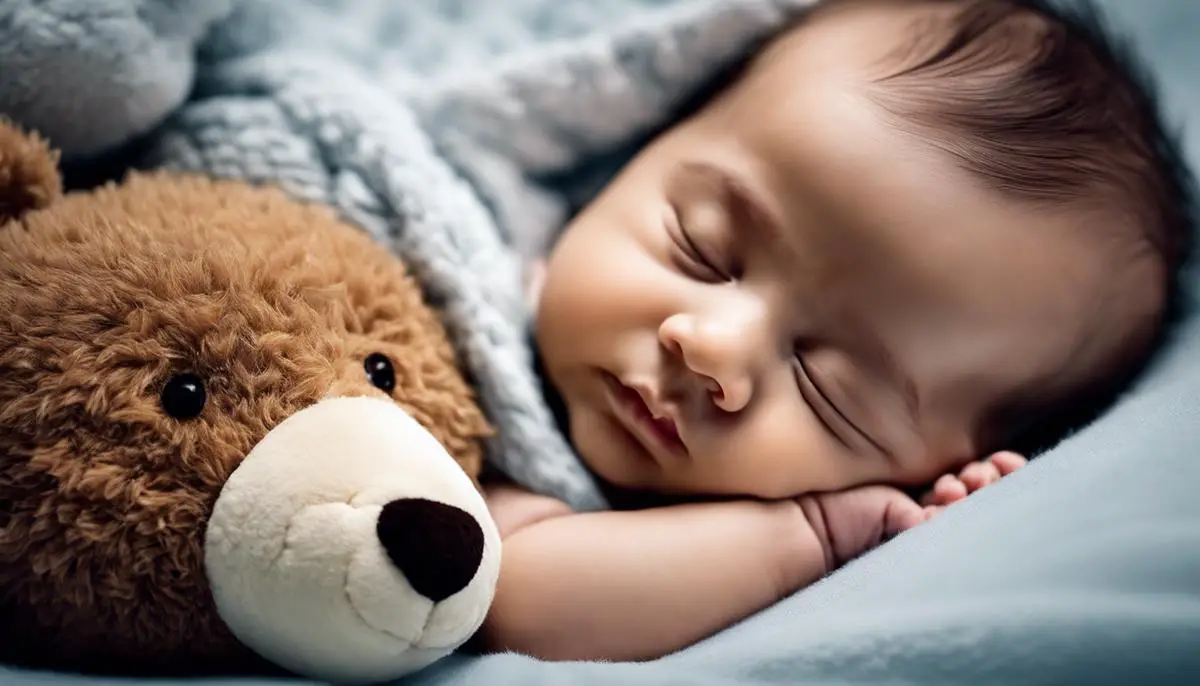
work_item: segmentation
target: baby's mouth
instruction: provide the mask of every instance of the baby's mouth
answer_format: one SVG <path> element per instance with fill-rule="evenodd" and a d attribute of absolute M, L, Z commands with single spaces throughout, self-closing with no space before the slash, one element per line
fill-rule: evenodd
<path fill-rule="evenodd" d="M 639 406 L 637 409 L 640 420 L 649 423 L 656 434 L 666 443 L 680 443 L 680 437 L 674 421 L 669 417 L 656 418 L 652 414 L 644 402 L 639 400 Z"/>
<path fill-rule="evenodd" d="M 629 426 L 630 430 L 644 442 L 648 439 L 657 445 L 645 446 L 653 452 L 655 447 L 672 454 L 687 454 L 687 449 L 681 438 L 675 421 L 669 416 L 655 417 L 641 393 L 621 382 L 613 375 L 607 379 L 614 398 L 614 402 L 618 416 Z"/>

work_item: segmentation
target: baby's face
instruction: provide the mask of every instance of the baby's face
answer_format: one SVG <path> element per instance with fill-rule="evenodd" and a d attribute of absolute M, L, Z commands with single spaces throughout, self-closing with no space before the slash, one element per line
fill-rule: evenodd
<path fill-rule="evenodd" d="M 1080 361 L 1080 337 L 1103 261 L 1089 258 L 1068 213 L 1015 205 L 959 169 L 948 155 L 891 128 L 860 88 L 899 39 L 903 11 L 883 5 L 836 13 L 799 30 L 769 51 L 732 92 L 652 143 L 573 221 L 550 258 L 538 310 L 537 335 L 548 373 L 568 406 L 572 438 L 585 461 L 601 476 L 621 486 L 679 492 L 779 497 L 875 482 L 918 484 L 977 456 L 977 439 L 984 417 L 1000 397 L 1033 381 L 1069 376 Z"/>

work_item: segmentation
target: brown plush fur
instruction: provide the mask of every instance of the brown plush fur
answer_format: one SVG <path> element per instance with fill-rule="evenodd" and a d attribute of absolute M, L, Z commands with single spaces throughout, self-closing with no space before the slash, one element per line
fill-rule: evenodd
<path fill-rule="evenodd" d="M 459 369 L 443 328 L 398 260 L 362 233 L 338 221 L 329 209 L 296 203 L 279 192 L 196 178 L 150 175 L 50 202 L 59 193 L 53 158 L 39 145 L 0 125 L 0 160 L 21 159 L 20 164 L 0 164 L 0 208 L 34 209 L 0 227 L 0 603 L 0 643 L 50 655 L 55 665 L 94 668 L 123 663 L 191 671 L 241 664 L 247 656 L 216 615 L 203 570 L 203 536 L 207 519 L 223 482 L 251 447 L 283 419 L 328 394 L 384 396 L 367 379 L 362 360 L 375 351 L 389 356 L 397 372 L 393 399 L 433 433 L 473 478 L 478 475 L 486 424 Z M 199 418 L 180 422 L 163 413 L 158 395 L 169 377 L 185 371 L 202 376 L 209 399 Z"/>
<path fill-rule="evenodd" d="M 28 210 L 43 207 L 59 197 L 63 188 L 57 168 L 59 157 L 55 151 L 49 150 L 44 140 L 35 135 L 28 135 L 12 126 L 0 125 L 0 222 L 18 216 Z"/>

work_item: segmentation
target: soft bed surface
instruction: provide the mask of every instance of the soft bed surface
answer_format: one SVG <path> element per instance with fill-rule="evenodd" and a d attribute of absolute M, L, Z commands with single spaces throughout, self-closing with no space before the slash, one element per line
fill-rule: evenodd
<path fill-rule="evenodd" d="M 1168 353 L 1136 389 L 1105 417 L 1020 472 L 780 604 L 682 653 L 644 664 L 547 664 L 517 656 L 454 657 L 404 682 L 418 686 L 561 684 L 792 684 L 846 686 L 853 684 L 1125 684 L 1143 680 L 1157 684 L 1200 684 L 1200 388 L 1200 321 L 1192 315 Z M 1111 16 L 1136 37 L 1155 68 L 1176 121 L 1200 127 L 1200 94 L 1192 83 L 1200 68 L 1200 6 L 1188 0 L 1107 0 Z M 177 683 L 30 673 L 0 668 L 0 685 L 123 686 Z M 276 681 L 244 680 L 189 680 L 196 685 L 248 686 Z M 1200 163 L 1200 137 L 1186 138 L 1193 164 Z"/>

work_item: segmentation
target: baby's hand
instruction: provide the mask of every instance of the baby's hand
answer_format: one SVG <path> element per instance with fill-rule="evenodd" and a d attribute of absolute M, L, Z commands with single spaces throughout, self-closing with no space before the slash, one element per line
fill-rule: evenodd
<path fill-rule="evenodd" d="M 957 474 L 946 474 L 939 478 L 932 488 L 921 499 L 922 505 L 945 507 L 986 486 L 991 484 L 1023 467 L 1027 462 L 1026 457 L 1010 452 L 999 452 L 993 454 L 986 459 L 969 464 Z"/>
<path fill-rule="evenodd" d="M 872 485 L 837 492 L 808 494 L 797 499 L 825 552 L 826 572 L 830 572 L 904 531 L 930 519 L 943 508 L 935 506 L 923 507 L 902 491 L 892 487 Z"/>

